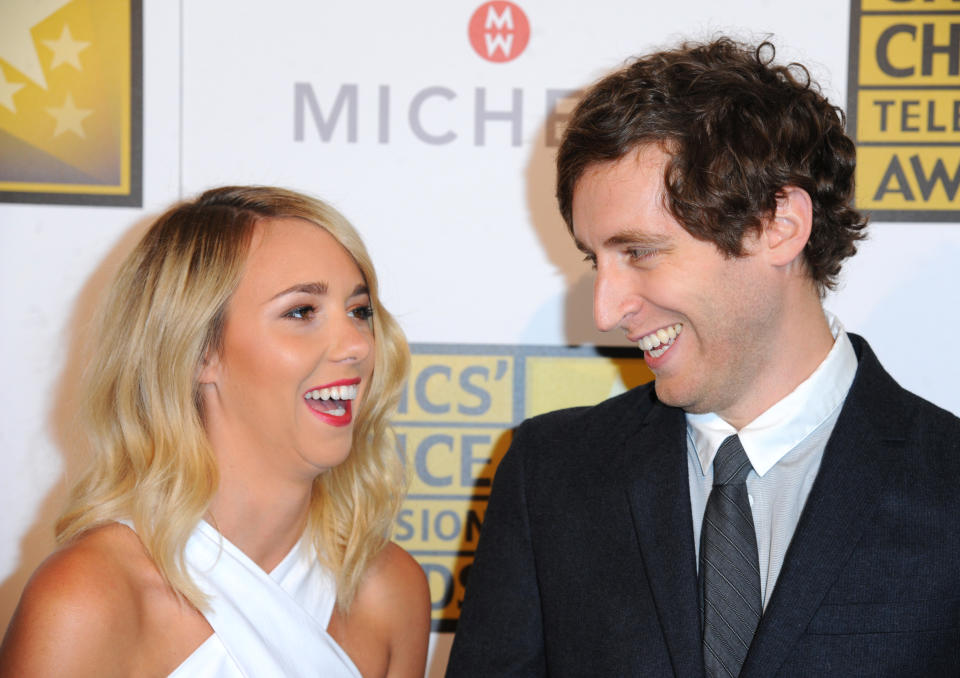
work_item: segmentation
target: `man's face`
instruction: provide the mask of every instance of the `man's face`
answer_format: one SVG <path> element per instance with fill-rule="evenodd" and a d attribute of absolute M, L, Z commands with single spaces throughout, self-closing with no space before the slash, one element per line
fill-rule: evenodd
<path fill-rule="evenodd" d="M 768 292 L 769 277 L 764 259 L 754 253 L 760 247 L 755 236 L 745 237 L 743 258 L 727 258 L 712 243 L 693 238 L 664 207 L 663 172 L 668 156 L 655 145 L 641 147 L 617 161 L 590 166 L 576 185 L 572 206 L 573 228 L 577 245 L 595 265 L 594 314 L 597 327 L 603 332 L 619 327 L 644 350 L 644 358 L 656 377 L 656 392 L 661 401 L 694 413 L 715 412 L 728 421 L 751 420 L 760 394 L 758 386 L 775 371 L 776 343 L 773 339 L 779 313 L 775 295 Z"/>

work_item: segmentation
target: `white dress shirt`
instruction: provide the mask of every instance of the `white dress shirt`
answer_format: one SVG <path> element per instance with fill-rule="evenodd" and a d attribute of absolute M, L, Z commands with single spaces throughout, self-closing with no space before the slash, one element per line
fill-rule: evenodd
<path fill-rule="evenodd" d="M 695 544 L 698 560 L 701 524 L 713 481 L 713 459 L 722 441 L 730 435 L 737 434 L 753 467 L 746 480 L 757 538 L 763 604 L 765 608 L 772 593 L 791 539 L 817 473 L 826 446 L 856 372 L 857 360 L 853 347 L 842 326 L 833 315 L 825 312 L 835 341 L 829 354 L 813 373 L 790 393 L 738 431 L 716 414 L 687 414 L 688 472 Z"/>

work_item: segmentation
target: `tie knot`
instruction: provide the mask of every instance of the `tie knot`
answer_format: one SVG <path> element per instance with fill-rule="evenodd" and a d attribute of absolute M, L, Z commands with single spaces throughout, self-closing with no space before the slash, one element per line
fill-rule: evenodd
<path fill-rule="evenodd" d="M 714 486 L 721 485 L 740 484 L 744 483 L 747 475 L 752 468 L 737 435 L 732 435 L 725 439 L 719 448 L 713 463 L 714 473 L 713 482 Z"/>

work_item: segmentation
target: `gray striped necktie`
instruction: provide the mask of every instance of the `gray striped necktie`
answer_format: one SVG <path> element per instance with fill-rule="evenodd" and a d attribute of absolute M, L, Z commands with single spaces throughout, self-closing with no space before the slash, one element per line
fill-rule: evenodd
<path fill-rule="evenodd" d="M 707 678 L 738 676 L 762 613 L 758 556 L 755 530 L 745 482 L 746 477 L 752 467 L 737 436 L 733 435 L 723 441 L 713 462 L 714 473 L 713 488 L 708 500 L 701 531 L 700 561 L 701 617 L 703 624 L 703 652 Z"/>

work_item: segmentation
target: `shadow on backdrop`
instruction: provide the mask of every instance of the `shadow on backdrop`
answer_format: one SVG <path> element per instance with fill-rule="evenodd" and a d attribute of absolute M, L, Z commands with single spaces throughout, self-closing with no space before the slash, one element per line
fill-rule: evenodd
<path fill-rule="evenodd" d="M 78 293 L 70 318 L 62 330 L 65 357 L 63 369 L 51 392 L 58 394 L 47 416 L 47 428 L 63 459 L 62 471 L 58 479 L 38 506 L 33 522 L 21 537 L 19 544 L 19 561 L 12 573 L 0 584 L 0 622 L 5 631 L 12 617 L 24 586 L 35 569 L 55 549 L 54 524 L 64 505 L 69 487 L 81 468 L 86 458 L 86 443 L 76 420 L 80 379 L 96 341 L 91 323 L 100 302 L 123 261 L 139 241 L 158 215 L 153 215 L 139 220 L 121 236 L 86 281 Z"/>
<path fill-rule="evenodd" d="M 563 337 L 567 345 L 634 346 L 618 331 L 604 333 L 597 330 L 593 320 L 593 290 L 594 272 L 574 244 L 573 239 L 559 211 L 555 194 L 556 170 L 556 155 L 564 123 L 575 104 L 574 96 L 579 96 L 580 91 L 572 91 L 569 97 L 558 100 L 537 133 L 525 172 L 527 204 L 530 222 L 548 258 L 562 277 L 566 291 L 563 304 Z"/>

